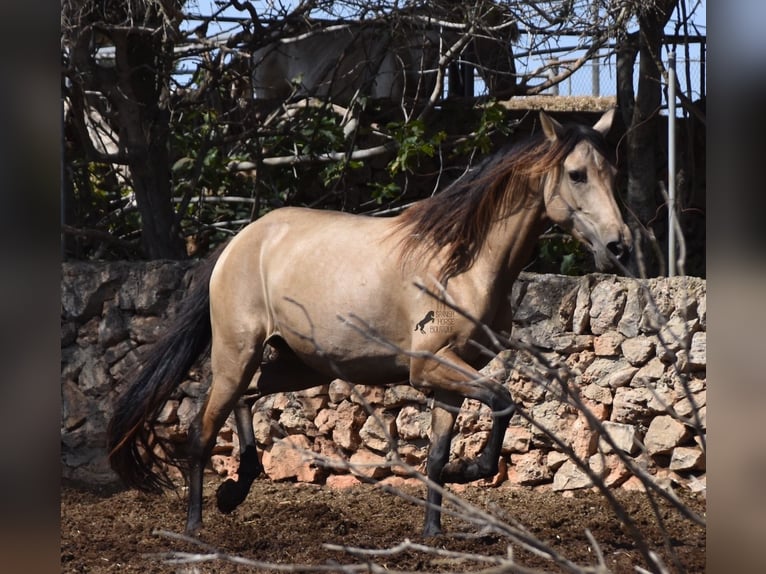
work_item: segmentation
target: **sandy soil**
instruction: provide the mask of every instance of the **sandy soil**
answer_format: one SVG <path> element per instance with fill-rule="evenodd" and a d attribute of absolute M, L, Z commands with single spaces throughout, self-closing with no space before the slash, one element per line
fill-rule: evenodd
<path fill-rule="evenodd" d="M 224 554 L 276 564 L 364 564 L 364 560 L 323 545 L 330 544 L 379 549 L 391 548 L 406 539 L 438 548 L 487 556 L 507 556 L 509 541 L 497 534 L 481 535 L 476 527 L 451 516 L 444 519 L 445 535 L 437 539 L 424 539 L 420 534 L 423 510 L 414 503 L 368 484 L 338 491 L 322 486 L 256 481 L 247 500 L 230 515 L 221 515 L 214 506 L 214 490 L 221 480 L 211 475 L 206 485 L 205 527 L 199 539 Z M 185 517 L 185 499 L 181 490 L 161 496 L 146 495 L 131 491 L 88 490 L 64 485 L 61 494 L 61 572 L 113 573 L 230 572 L 277 571 L 273 568 L 258 569 L 221 560 L 182 565 L 165 563 L 159 555 L 168 551 L 206 553 L 206 549 L 155 533 L 158 529 L 182 533 Z M 525 525 L 535 536 L 551 544 L 558 553 L 579 564 L 595 564 L 596 558 L 584 531 L 589 528 L 602 548 L 607 566 L 615 573 L 635 572 L 633 566 L 642 564 L 634 545 L 601 497 L 591 492 L 579 492 L 569 499 L 552 492 L 535 492 L 525 489 L 469 487 L 460 496 L 484 510 L 493 510 Z M 680 564 L 673 565 L 646 497 L 636 493 L 618 493 L 619 499 L 673 572 L 705 572 L 706 531 L 679 517 L 677 513 L 664 506 L 659 509 Z M 463 572 L 485 568 L 491 564 L 460 558 L 437 556 L 411 550 L 399 554 L 374 558 L 375 562 L 389 569 L 425 572 Z M 553 572 L 562 571 L 553 564 L 513 545 L 513 555 L 520 564 Z M 705 501 L 700 498 L 684 499 L 685 503 L 704 517 Z M 424 493 L 418 489 L 406 491 L 420 497 Z"/>

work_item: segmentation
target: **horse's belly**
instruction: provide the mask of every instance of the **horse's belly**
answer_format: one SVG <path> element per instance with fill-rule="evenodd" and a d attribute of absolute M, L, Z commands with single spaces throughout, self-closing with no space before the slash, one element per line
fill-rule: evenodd
<path fill-rule="evenodd" d="M 300 359 L 309 366 L 322 373 L 359 384 L 382 385 L 406 381 L 409 377 L 409 358 L 404 348 L 390 339 L 372 340 L 367 336 L 372 333 L 344 332 L 336 331 L 332 333 L 316 333 L 313 339 L 298 338 L 282 335 L 288 344 Z"/>

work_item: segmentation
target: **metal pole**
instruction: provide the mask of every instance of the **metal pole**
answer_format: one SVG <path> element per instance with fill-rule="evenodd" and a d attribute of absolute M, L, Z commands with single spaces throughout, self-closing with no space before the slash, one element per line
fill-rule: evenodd
<path fill-rule="evenodd" d="M 668 215 L 668 274 L 671 278 L 676 275 L 676 189 L 676 132 L 675 128 L 676 118 L 676 89 L 675 52 L 670 51 L 668 55 L 668 192 L 669 198 Z"/>
<path fill-rule="evenodd" d="M 595 97 L 600 97 L 600 60 L 599 56 L 600 50 L 597 50 L 594 55 L 593 59 L 591 61 L 591 83 L 592 81 L 591 95 Z M 592 22 L 599 22 L 599 5 L 598 1 L 594 0 L 591 6 L 592 15 Z M 596 43 L 597 37 L 595 35 L 592 40 Z"/>

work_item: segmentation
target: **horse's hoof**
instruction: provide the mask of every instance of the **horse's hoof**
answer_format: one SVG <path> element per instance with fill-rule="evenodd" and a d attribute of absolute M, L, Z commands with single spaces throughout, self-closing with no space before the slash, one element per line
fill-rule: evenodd
<path fill-rule="evenodd" d="M 480 469 L 476 462 L 464 460 L 461 459 L 448 464 L 443 468 L 440 477 L 446 483 L 451 483 L 462 484 L 476 480 L 481 477 Z"/>
<path fill-rule="evenodd" d="M 220 512 L 225 513 L 230 513 L 243 502 L 249 492 L 249 488 L 245 488 L 242 484 L 232 479 L 228 479 L 217 488 L 216 495 L 217 506 Z"/>

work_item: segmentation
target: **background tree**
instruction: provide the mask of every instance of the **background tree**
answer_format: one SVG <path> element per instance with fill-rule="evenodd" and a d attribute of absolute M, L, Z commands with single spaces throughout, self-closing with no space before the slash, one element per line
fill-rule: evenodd
<path fill-rule="evenodd" d="M 665 24 L 673 13 L 686 20 L 700 2 L 677 0 L 569 0 L 459 3 L 450 1 L 400 3 L 363 1 L 271 3 L 241 1 L 217 2 L 213 14 L 201 15 L 193 2 L 138 0 L 128 4 L 65 1 L 62 7 L 62 47 L 66 137 L 65 162 L 67 255 L 74 258 L 178 257 L 203 253 L 267 211 L 283 205 L 303 205 L 380 215 L 391 214 L 446 185 L 476 161 L 520 131 L 535 129 L 533 117 L 508 102 L 545 93 L 594 59 L 618 52 L 618 97 L 624 125 L 613 132 L 620 147 L 623 198 L 635 233 L 649 239 L 639 244 L 646 275 L 661 268 L 650 247 L 662 239 L 656 214 L 665 203 L 661 190 L 663 163 L 657 156 L 663 71 L 660 55 Z M 344 28 L 356 43 L 308 51 L 313 67 L 269 77 L 271 57 L 309 37 Z M 587 256 L 550 240 L 541 249 L 541 258 L 565 256 L 569 270 L 588 271 Z M 402 61 L 406 85 L 381 97 L 379 71 Z M 563 37 L 576 38 L 576 50 L 560 51 Z M 353 51 L 361 46 L 366 57 L 353 65 Z M 320 68 L 326 72 L 322 82 L 311 77 Z M 638 91 L 632 84 L 638 57 Z M 223 34 L 212 23 L 228 27 Z M 540 267 L 561 272 L 564 267 Z"/>
<path fill-rule="evenodd" d="M 80 2 L 65 0 L 62 5 L 62 42 L 66 49 L 66 89 L 71 102 L 70 119 L 80 146 L 79 152 L 92 161 L 125 165 L 129 167 L 136 205 L 141 219 L 142 246 L 149 258 L 178 258 L 184 255 L 183 243 L 179 233 L 179 223 L 172 210 L 168 148 L 170 129 L 170 76 L 173 71 L 173 49 L 179 37 L 178 27 L 182 20 L 181 3 L 174 0 L 133 0 L 129 2 Z M 102 108 L 117 136 L 116 149 L 96 149 L 89 137 L 86 114 Z M 105 44 L 113 48 L 113 60 L 109 64 L 96 58 L 96 50 Z"/>

